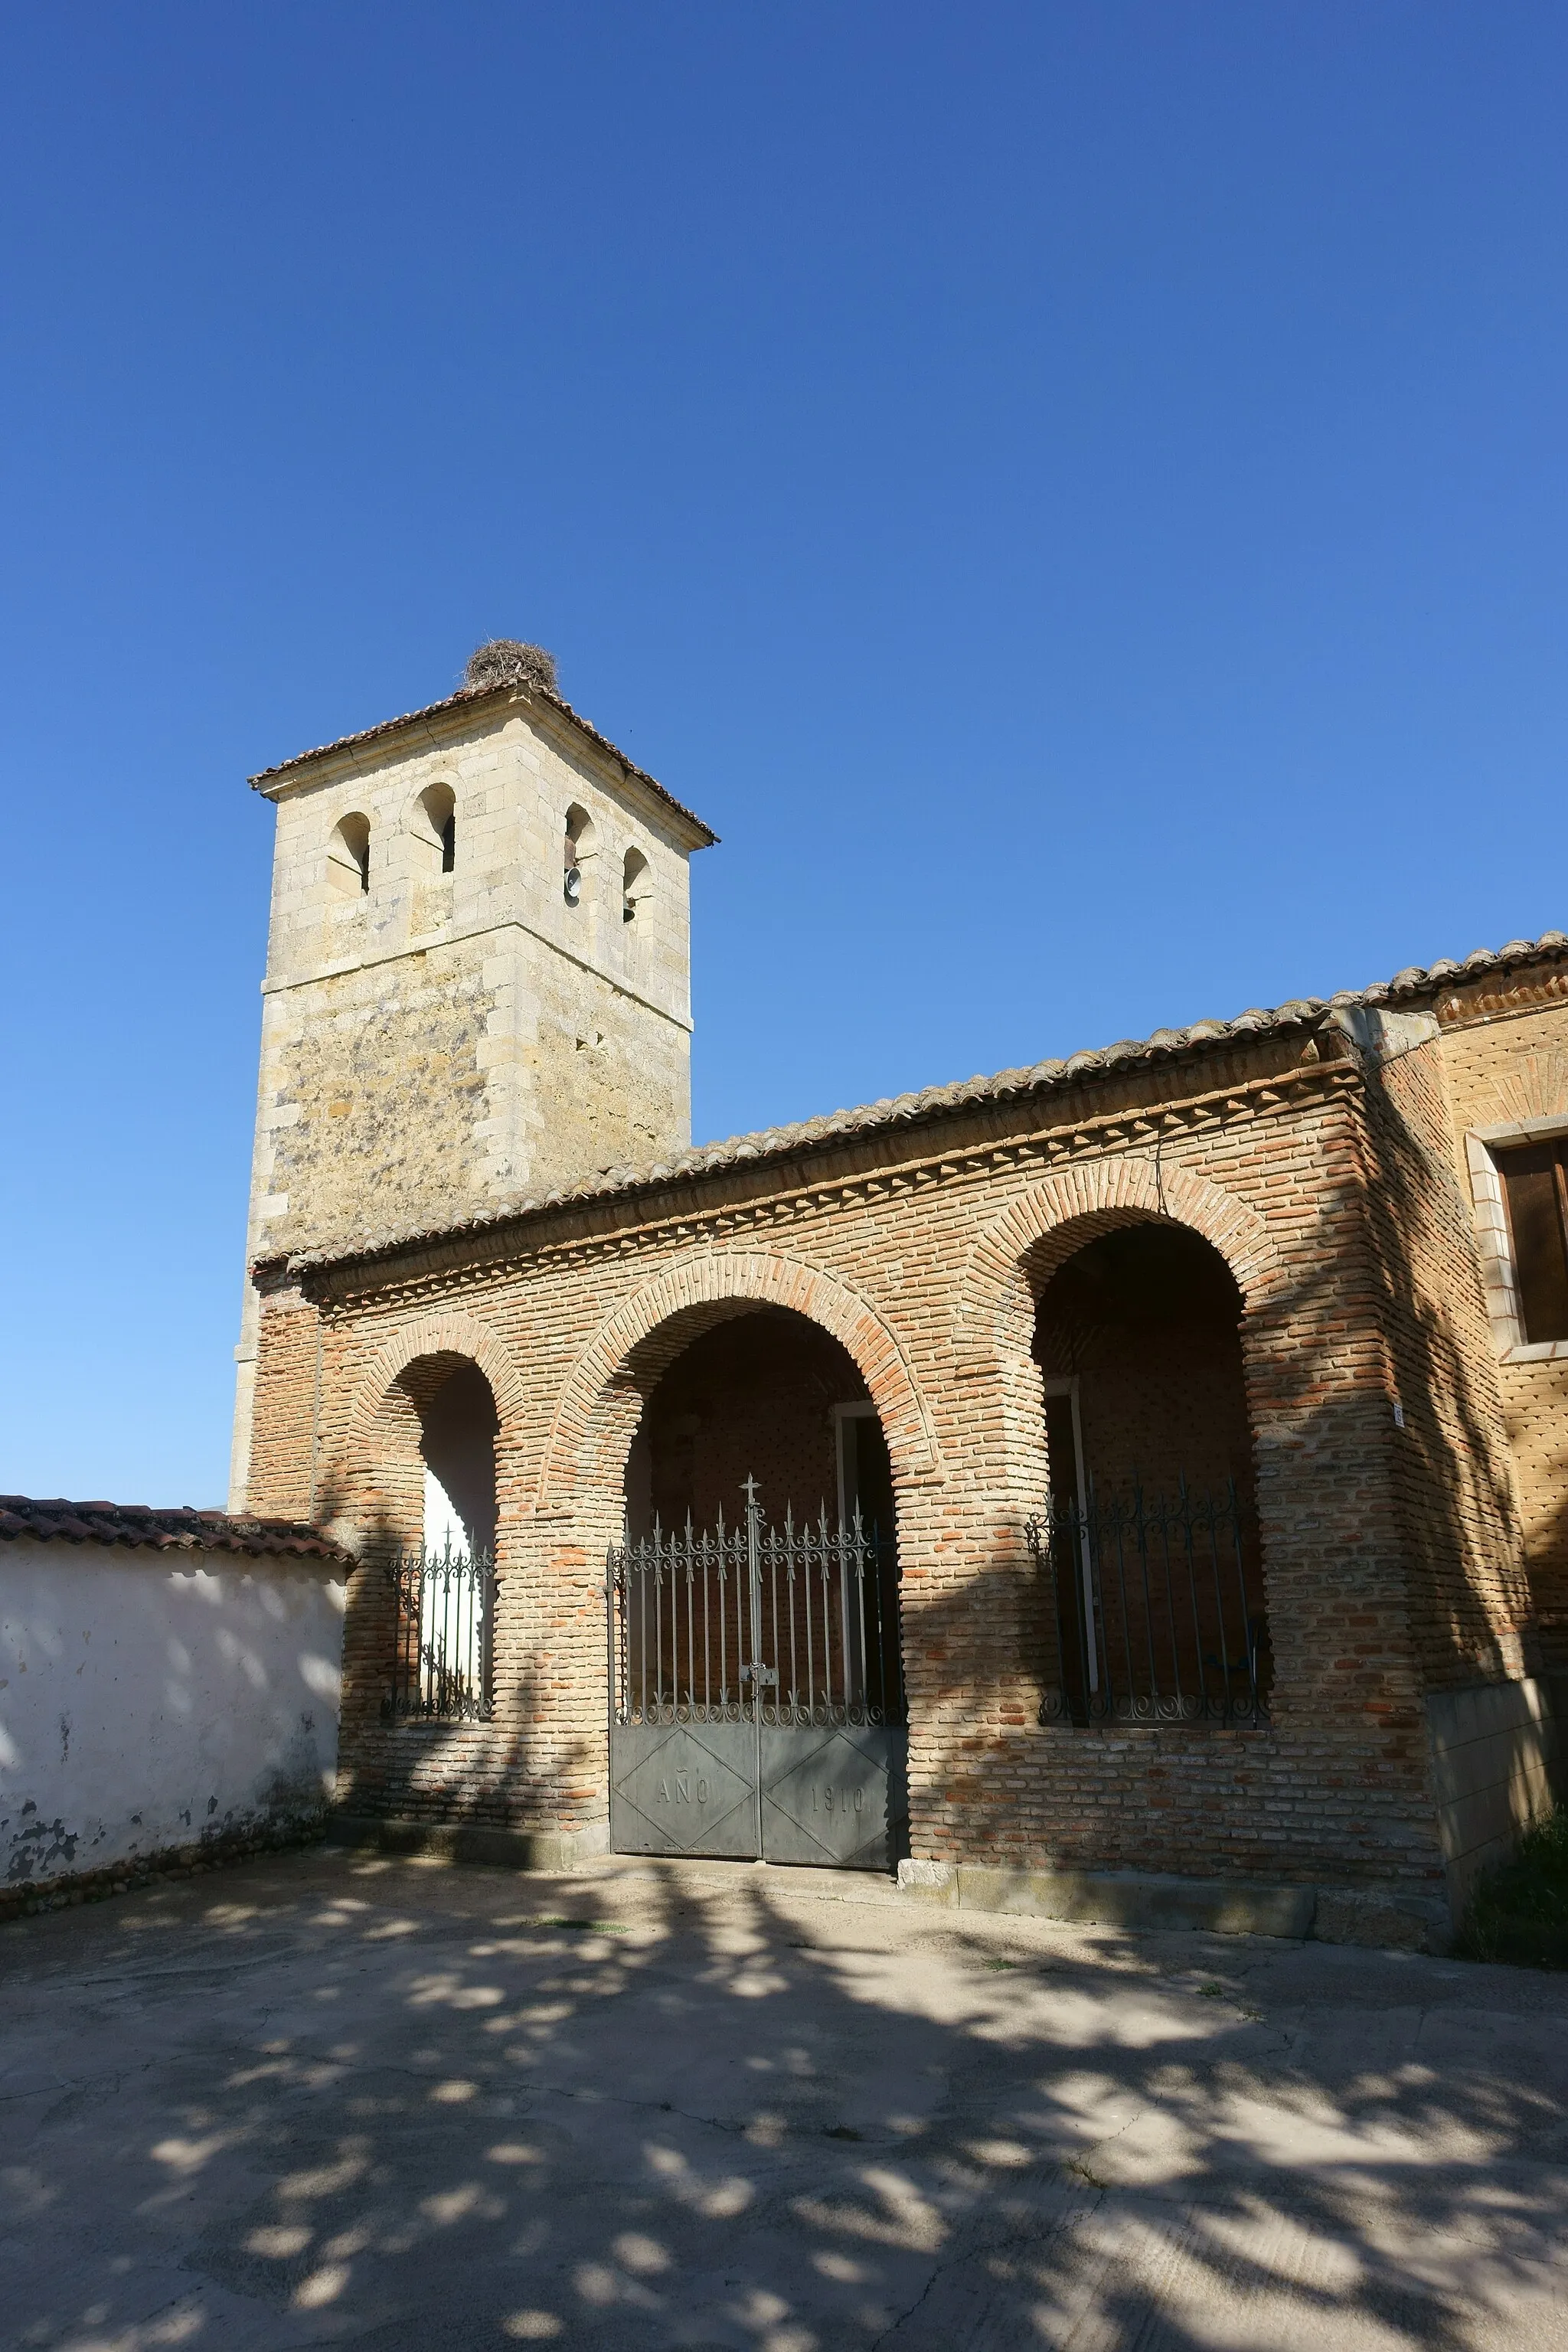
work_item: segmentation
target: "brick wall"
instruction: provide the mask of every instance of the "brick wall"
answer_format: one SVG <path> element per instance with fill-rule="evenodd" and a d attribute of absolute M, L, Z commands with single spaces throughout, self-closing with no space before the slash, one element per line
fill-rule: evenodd
<path fill-rule="evenodd" d="M 751 1170 L 743 1164 L 522 1218 L 506 1227 L 310 1276 L 321 1316 L 317 1516 L 383 1540 L 398 1516 L 403 1439 L 383 1408 L 407 1367 L 447 1349 L 480 1362 L 497 1397 L 500 1564 L 494 1723 L 392 1734 L 348 1706 L 343 1746 L 351 1803 L 568 1830 L 603 1818 L 606 1801 L 604 1552 L 619 1533 L 626 1454 L 647 1402 L 681 1350 L 742 1308 L 792 1307 L 846 1348 L 879 1411 L 897 1489 L 910 1729 L 911 1843 L 917 1854 L 1240 1872 L 1292 1879 L 1442 1884 L 1418 1702 L 1430 1640 L 1410 1608 L 1407 1496 L 1394 1455 L 1385 1265 L 1371 1228 L 1365 1088 L 1358 1066 L 1295 1037 L 1226 1046 L 1189 1064 L 1093 1076 L 1047 1097 L 977 1105 L 921 1129 L 885 1129 Z M 1038 1725 L 1042 1675 L 1023 1528 L 1047 1482 L 1035 1304 L 1055 1267 L 1093 1234 L 1160 1214 L 1203 1234 L 1226 1260 L 1243 1299 L 1240 1340 L 1276 1665 L 1270 1731 L 1092 1731 Z M 263 1315 L 256 1445 L 259 1493 L 294 1492 L 307 1463 L 297 1308 L 278 1294 Z"/>
<path fill-rule="evenodd" d="M 1369 1083 L 1361 1102 L 1373 1241 L 1378 1266 L 1391 1390 L 1388 1441 L 1405 1543 L 1408 1607 L 1425 1688 L 1433 1690 L 1518 1675 L 1522 1671 L 1521 1633 L 1530 1608 L 1504 1425 L 1470 1206 L 1461 1187 L 1440 1047 L 1436 1034 L 1367 1061 Z"/>
<path fill-rule="evenodd" d="M 1531 1617 L 1546 1665 L 1559 1674 L 1568 1671 L 1568 1360 L 1500 1365 L 1499 1377 L 1511 1456 L 1517 1480 L 1531 1593 Z"/>
<path fill-rule="evenodd" d="M 316 1307 L 291 1284 L 268 1286 L 260 1301 L 268 1343 L 258 1359 L 254 1395 L 254 1420 L 266 1434 L 255 1459 L 248 1507 L 256 1516 L 310 1520 L 318 1517 L 320 1500 L 315 1490 L 315 1448 L 321 1401 L 321 1320 Z"/>

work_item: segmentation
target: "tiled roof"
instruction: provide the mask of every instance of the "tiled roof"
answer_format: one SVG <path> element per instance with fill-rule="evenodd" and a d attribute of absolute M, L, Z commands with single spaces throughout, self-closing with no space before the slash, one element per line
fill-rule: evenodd
<path fill-rule="evenodd" d="M 548 705 L 633 777 L 638 780 L 701 835 L 703 845 L 714 845 L 719 837 L 654 778 L 638 766 L 558 695 L 538 686 L 523 687 L 510 683 L 489 688 L 460 688 L 448 697 L 416 710 L 395 717 L 297 754 L 248 778 L 253 788 L 263 789 L 272 781 L 286 776 L 311 761 L 373 742 L 408 726 L 464 707 L 516 695 Z"/>
<path fill-rule="evenodd" d="M 1568 934 L 1552 929 L 1533 941 L 1515 940 L 1498 950 L 1479 950 L 1460 961 L 1443 959 L 1428 968 L 1407 968 L 1389 982 L 1321 999 L 1298 999 L 1273 1009 L 1253 1008 L 1228 1021 L 1208 1020 L 1031 1066 L 925 1089 L 692 1149 L 647 1166 L 610 1169 L 577 1185 L 500 1204 L 484 1213 L 436 1228 L 347 1235 L 327 1247 L 293 1253 L 287 1262 L 297 1267 L 372 1258 L 440 1240 L 494 1229 L 530 1213 L 622 1193 L 733 1166 L 776 1160 L 807 1148 L 876 1130 L 921 1122 L 974 1107 L 1050 1092 L 1100 1073 L 1168 1061 L 1237 1039 L 1319 1026 L 1338 1009 L 1396 1009 L 1436 993 L 1447 983 L 1568 956 Z"/>
<path fill-rule="evenodd" d="M 219 1511 L 200 1511 L 188 1507 L 159 1510 L 144 1506 L 0 1496 L 0 1539 L 30 1538 L 193 1552 L 224 1551 L 255 1557 L 279 1556 L 320 1559 L 353 1566 L 351 1554 L 309 1525 L 279 1520 L 235 1517 Z"/>

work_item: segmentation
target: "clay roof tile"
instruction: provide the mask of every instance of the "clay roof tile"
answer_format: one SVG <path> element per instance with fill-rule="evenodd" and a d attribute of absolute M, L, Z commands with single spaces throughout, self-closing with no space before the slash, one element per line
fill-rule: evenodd
<path fill-rule="evenodd" d="M 237 1517 L 186 1506 L 161 1509 L 142 1505 L 118 1505 L 105 1501 L 74 1503 L 62 1498 L 45 1499 L 0 1495 L 0 1540 L 37 1540 L 195 1551 L 219 1549 L 257 1557 L 285 1554 L 353 1565 L 353 1555 L 321 1531 L 306 1523 Z"/>
<path fill-rule="evenodd" d="M 1458 962 L 1447 958 L 1428 968 L 1408 967 L 1391 982 L 1337 992 L 1326 1000 L 1302 996 L 1272 1009 L 1253 1007 L 1230 1021 L 1205 1019 L 1183 1030 L 1159 1029 L 1146 1041 L 1131 1041 L 948 1086 L 935 1087 L 700 1147 L 647 1167 L 614 1169 L 542 1198 L 521 1198 L 438 1229 L 363 1234 L 296 1254 L 287 1261 L 294 1268 L 390 1256 L 406 1248 L 506 1225 L 548 1206 L 582 1203 L 668 1181 L 679 1173 L 697 1174 L 787 1154 L 837 1137 L 942 1115 L 969 1105 L 1046 1091 L 1138 1056 L 1150 1058 L 1210 1050 L 1229 1039 L 1319 1026 L 1335 1012 L 1386 1003 L 1396 991 L 1401 997 L 1433 993 L 1456 973 L 1469 975 L 1554 960 L 1568 952 L 1568 933 L 1552 929 L 1534 941 L 1513 941 L 1501 950 L 1476 950 Z"/>

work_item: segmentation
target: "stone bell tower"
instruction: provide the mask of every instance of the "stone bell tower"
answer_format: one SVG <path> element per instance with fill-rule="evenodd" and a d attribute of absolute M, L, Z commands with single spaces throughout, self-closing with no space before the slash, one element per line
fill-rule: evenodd
<path fill-rule="evenodd" d="M 452 697 L 283 762 L 250 781 L 278 809 L 247 1263 L 449 1227 L 621 1167 L 655 1161 L 689 1144 L 689 857 L 716 836 L 563 700 L 549 655 L 506 641 L 480 648 Z M 248 1470 L 258 1302 L 247 1281 L 237 1374 L 230 1508 L 244 1509 Z"/>

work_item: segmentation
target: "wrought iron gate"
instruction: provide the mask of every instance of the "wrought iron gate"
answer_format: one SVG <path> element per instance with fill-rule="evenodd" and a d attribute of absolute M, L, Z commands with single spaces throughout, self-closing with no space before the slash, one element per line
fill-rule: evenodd
<path fill-rule="evenodd" d="M 1058 1678 L 1048 1681 L 1040 1719 L 1086 1725 L 1122 1722 L 1267 1724 L 1272 1661 L 1254 1529 L 1232 1480 L 1222 1495 L 1192 1493 L 1182 1481 L 1174 1496 L 1147 1500 L 1138 1487 L 1127 1495 L 1052 1499 L 1045 1517 L 1026 1524 L 1026 1539 L 1037 1568 L 1048 1574 L 1055 1601 Z"/>
<path fill-rule="evenodd" d="M 420 1549 L 397 1555 L 386 1572 L 395 1596 L 391 1680 L 382 1703 L 383 1720 L 432 1719 L 489 1720 L 491 1713 L 493 1616 L 497 1582 L 493 1557 L 488 1550 L 454 1552 L 448 1541 L 440 1553 Z"/>
<path fill-rule="evenodd" d="M 651 1536 L 610 1550 L 606 1582 L 610 1679 L 610 1832 L 616 1853 L 705 1855 L 872 1869 L 889 1869 L 904 1849 L 907 1830 L 906 1721 L 900 1652 L 896 1561 L 892 1545 L 855 1516 L 848 1524 L 766 1528 L 752 1478 L 742 1525 Z"/>

